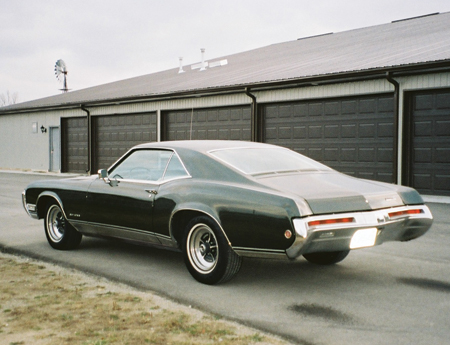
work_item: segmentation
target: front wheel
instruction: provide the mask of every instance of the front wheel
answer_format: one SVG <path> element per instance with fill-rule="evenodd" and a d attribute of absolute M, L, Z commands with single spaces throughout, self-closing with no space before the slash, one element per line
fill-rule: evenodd
<path fill-rule="evenodd" d="M 325 252 L 321 252 L 305 254 L 303 255 L 306 260 L 312 263 L 316 264 L 325 265 L 329 265 L 337 263 L 345 259 L 347 255 L 348 255 L 350 251 L 348 250 L 342 250 L 344 251 Z"/>
<path fill-rule="evenodd" d="M 218 225 L 212 220 L 205 216 L 200 216 L 191 220 L 186 227 L 184 235 L 183 248 L 184 259 L 188 270 L 195 279 L 202 283 L 211 285 L 228 281 L 234 277 L 238 272 L 241 266 L 242 258 L 232 250 Z"/>
<path fill-rule="evenodd" d="M 67 250 L 76 248 L 80 244 L 82 237 L 81 233 L 80 233 L 71 225 L 69 223 L 65 217 L 60 207 L 57 203 L 51 203 L 47 209 L 46 216 L 44 222 L 45 231 L 47 239 L 49 243 L 54 249 L 63 250 Z"/>

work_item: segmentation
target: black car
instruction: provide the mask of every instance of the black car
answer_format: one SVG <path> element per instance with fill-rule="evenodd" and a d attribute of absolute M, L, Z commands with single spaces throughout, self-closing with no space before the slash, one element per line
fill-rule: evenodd
<path fill-rule="evenodd" d="M 229 280 L 239 271 L 243 256 L 295 259 L 302 255 L 309 261 L 318 264 L 332 264 L 343 260 L 351 249 L 370 247 L 388 241 L 408 241 L 423 235 L 432 225 L 432 215 L 418 193 L 411 188 L 350 177 L 286 148 L 260 143 L 232 141 L 172 141 L 138 145 L 129 151 L 107 170 L 100 170 L 98 175 L 30 183 L 23 193 L 24 208 L 31 217 L 43 220 L 48 243 L 55 249 L 65 250 L 77 247 L 83 235 L 109 237 L 181 250 L 190 273 L 199 282 L 213 284 Z"/>

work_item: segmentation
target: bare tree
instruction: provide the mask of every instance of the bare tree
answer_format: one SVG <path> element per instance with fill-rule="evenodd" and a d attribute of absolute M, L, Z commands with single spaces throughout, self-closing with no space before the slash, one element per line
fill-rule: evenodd
<path fill-rule="evenodd" d="M 5 106 L 13 104 L 16 104 L 18 101 L 18 94 L 19 93 L 15 92 L 11 94 L 9 90 L 8 91 L 7 89 L 6 94 L 0 94 L 0 106 Z"/>

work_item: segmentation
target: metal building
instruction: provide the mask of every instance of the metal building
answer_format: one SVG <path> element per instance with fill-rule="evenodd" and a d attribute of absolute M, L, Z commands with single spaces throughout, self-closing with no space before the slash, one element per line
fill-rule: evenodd
<path fill-rule="evenodd" d="M 427 195 L 450 196 L 450 12 L 408 19 L 371 27 L 311 37 L 278 44 L 152 74 L 0 108 L 0 169 L 21 169 L 86 173 L 93 173 L 108 166 L 133 145 L 148 141 L 206 139 L 227 139 L 260 141 L 286 146 L 350 175 L 412 186 Z"/>

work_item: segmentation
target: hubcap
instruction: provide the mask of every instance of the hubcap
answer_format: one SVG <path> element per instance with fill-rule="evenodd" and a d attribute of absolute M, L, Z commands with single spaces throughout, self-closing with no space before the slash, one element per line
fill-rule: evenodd
<path fill-rule="evenodd" d="M 191 229 L 187 242 L 189 259 L 193 267 L 199 272 L 203 274 L 206 274 L 212 271 L 216 266 L 219 253 L 219 249 L 217 244 L 217 240 L 212 230 L 206 224 L 198 224 Z"/>
<path fill-rule="evenodd" d="M 54 205 L 49 208 L 47 219 L 47 224 L 48 234 L 53 242 L 60 242 L 64 236 L 65 228 L 65 220 L 62 212 L 58 206 Z"/>

